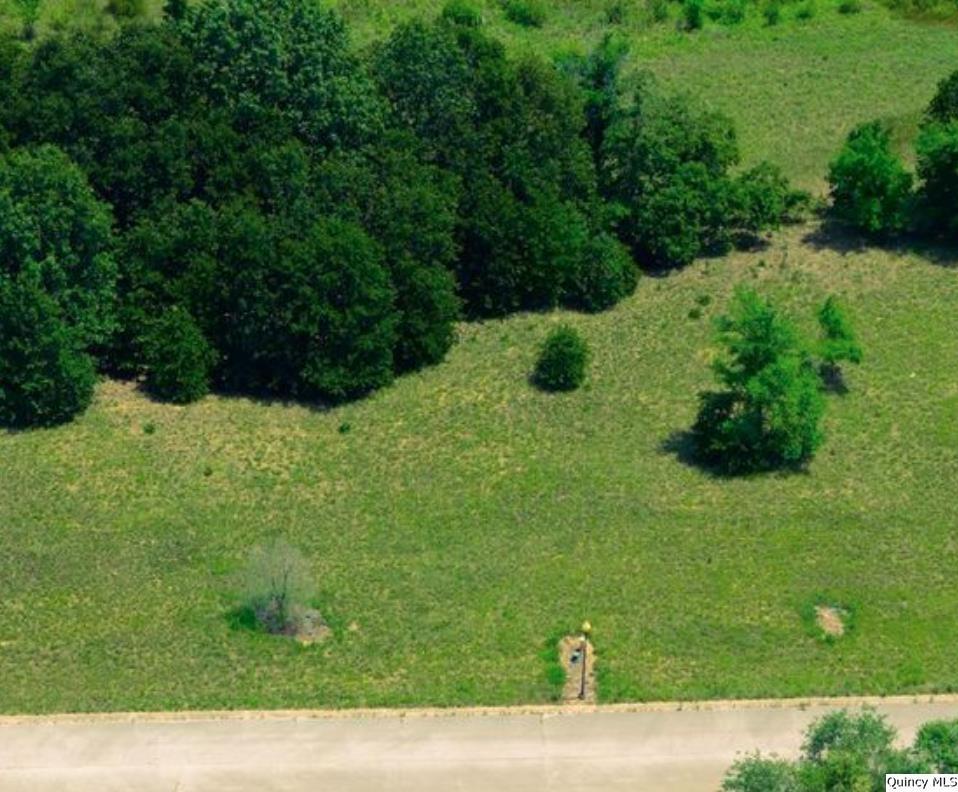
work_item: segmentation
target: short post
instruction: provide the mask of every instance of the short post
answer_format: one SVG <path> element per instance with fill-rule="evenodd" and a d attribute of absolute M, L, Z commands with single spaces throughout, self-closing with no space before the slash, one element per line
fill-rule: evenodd
<path fill-rule="evenodd" d="M 592 628 L 589 621 L 585 621 L 582 625 L 582 630 L 580 650 L 582 659 L 581 666 L 581 670 L 580 689 L 578 698 L 583 701 L 586 696 L 587 662 L 588 662 L 588 638 L 591 632 Z"/>

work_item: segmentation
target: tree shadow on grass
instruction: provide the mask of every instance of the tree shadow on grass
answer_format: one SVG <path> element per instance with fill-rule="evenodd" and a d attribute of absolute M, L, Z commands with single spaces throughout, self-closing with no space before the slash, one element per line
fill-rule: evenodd
<path fill-rule="evenodd" d="M 845 380 L 843 369 L 838 365 L 822 363 L 819 369 L 819 372 L 823 388 L 827 393 L 842 397 L 848 394 L 849 389 Z"/>
<path fill-rule="evenodd" d="M 680 463 L 714 478 L 730 478 L 725 474 L 717 467 L 701 460 L 697 453 L 694 434 L 688 430 L 675 430 L 661 443 L 660 448 L 661 453 L 673 455 Z"/>
<path fill-rule="evenodd" d="M 807 465 L 785 466 L 774 468 L 751 470 L 745 470 L 738 472 L 727 470 L 720 466 L 702 460 L 697 454 L 694 434 L 688 430 L 675 430 L 659 445 L 662 453 L 674 455 L 679 462 L 713 479 L 729 481 L 774 476 L 781 477 L 808 474 Z"/>
<path fill-rule="evenodd" d="M 865 236 L 833 220 L 825 218 L 821 223 L 802 237 L 802 242 L 818 251 L 830 251 L 842 255 L 865 252 L 869 250 L 877 250 L 887 254 L 900 256 L 915 255 L 925 259 L 934 264 L 946 268 L 958 268 L 958 250 L 937 240 L 932 240 L 913 234 L 908 234 L 888 239 L 876 239 Z"/>
<path fill-rule="evenodd" d="M 826 218 L 802 237 L 802 243 L 818 251 L 828 251 L 843 255 L 863 252 L 869 248 L 879 247 L 886 250 L 886 246 L 881 243 L 854 232 L 842 225 Z"/>

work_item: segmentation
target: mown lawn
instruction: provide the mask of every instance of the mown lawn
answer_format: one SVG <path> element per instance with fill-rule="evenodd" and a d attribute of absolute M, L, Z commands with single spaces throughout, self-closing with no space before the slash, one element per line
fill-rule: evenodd
<path fill-rule="evenodd" d="M 330 411 L 215 396 L 186 409 L 152 403 L 128 384 L 103 382 L 90 413 L 66 428 L 0 436 L 0 712 L 247 707 L 493 704 L 545 701 L 551 693 L 540 653 L 544 639 L 589 618 L 595 626 L 603 700 L 958 690 L 954 650 L 958 621 L 958 507 L 958 273 L 947 261 L 907 251 L 848 248 L 809 225 L 778 234 L 766 250 L 701 262 L 669 278 L 643 280 L 635 296 L 605 315 L 531 315 L 461 327 L 461 340 L 444 365 L 409 377 L 365 401 Z M 645 32 L 630 22 L 636 60 L 678 87 L 695 91 L 737 119 L 747 162 L 766 157 L 780 163 L 799 184 L 820 192 L 825 166 L 851 124 L 878 115 L 897 119 L 904 139 L 939 78 L 958 65 L 958 39 L 953 30 L 897 20 L 875 5 L 847 18 L 823 3 L 816 19 L 766 29 L 757 20 L 687 36 L 667 25 Z M 806 474 L 721 481 L 683 462 L 674 442 L 694 417 L 697 392 L 710 383 L 711 323 L 739 282 L 754 283 L 812 326 L 812 310 L 829 293 L 841 294 L 859 327 L 867 360 L 848 375 L 850 393 L 829 398 L 826 445 Z M 322 588 L 318 604 L 335 631 L 327 642 L 309 649 L 235 626 L 230 578 L 255 542 L 283 536 L 309 555 Z M 595 351 L 589 385 L 572 395 L 543 396 L 526 382 L 538 343 L 559 320 L 578 325 Z M 515 48 L 563 49 L 575 35 L 582 49 L 599 36 L 604 3 L 564 3 L 541 31 L 517 29 L 490 10 L 490 22 Z M 818 596 L 855 607 L 855 630 L 830 645 L 810 635 L 801 614 Z M 417 4 L 340 0 L 364 42 L 387 22 L 416 10 Z"/>
<path fill-rule="evenodd" d="M 789 230 L 764 251 L 699 263 L 674 277 L 644 280 L 634 298 L 603 316 L 526 316 L 465 327 L 447 364 L 403 380 L 369 400 L 329 412 L 217 397 L 185 409 L 151 403 L 126 384 L 103 383 L 94 408 L 73 426 L 1 437 L 0 711 L 506 703 L 542 701 L 550 694 L 539 652 L 546 637 L 587 617 L 595 624 L 604 700 L 958 690 L 954 653 L 958 594 L 955 484 L 958 479 L 958 281 L 953 268 L 898 251 L 839 252 L 809 240 L 810 227 Z M 694 417 L 696 391 L 709 384 L 710 322 L 737 281 L 753 283 L 809 322 L 812 308 L 829 291 L 842 294 L 858 322 L 868 359 L 849 375 L 849 395 L 829 399 L 827 444 L 806 474 L 730 481 L 710 477 L 662 447 Z M 322 586 L 320 606 L 334 627 L 333 639 L 311 649 L 231 627 L 229 577 L 253 543 L 283 535 L 309 553 Z M 589 386 L 569 396 L 540 395 L 525 382 L 537 342 L 559 320 L 570 320 L 584 332 L 596 353 Z M 856 607 L 856 630 L 830 646 L 809 635 L 800 612 L 818 594 Z M 688 317 L 702 294 L 713 298 L 698 321 Z"/>

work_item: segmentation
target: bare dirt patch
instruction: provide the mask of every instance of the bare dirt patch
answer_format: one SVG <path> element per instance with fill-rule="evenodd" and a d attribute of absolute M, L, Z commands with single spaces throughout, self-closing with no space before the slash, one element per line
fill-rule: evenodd
<path fill-rule="evenodd" d="M 582 635 L 564 636 L 559 643 L 559 651 L 560 661 L 566 672 L 566 680 L 562 694 L 562 701 L 569 703 L 596 703 L 595 654 L 593 646 L 588 640 L 583 641 Z M 583 689 L 583 659 L 585 664 L 584 692 Z"/>
<path fill-rule="evenodd" d="M 296 614 L 295 620 L 286 633 L 303 645 L 311 645 L 323 641 L 333 633 L 318 610 L 310 608 Z"/>
<path fill-rule="evenodd" d="M 835 637 L 841 637 L 845 632 L 845 618 L 847 614 L 843 609 L 826 605 L 819 605 L 815 607 L 816 619 L 816 623 L 825 635 Z"/>

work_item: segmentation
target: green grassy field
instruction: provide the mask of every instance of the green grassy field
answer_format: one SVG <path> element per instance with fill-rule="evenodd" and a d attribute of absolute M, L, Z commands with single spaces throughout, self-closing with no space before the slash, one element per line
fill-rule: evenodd
<path fill-rule="evenodd" d="M 539 653 L 546 637 L 587 617 L 595 624 L 604 700 L 943 690 L 958 688 L 953 637 L 958 628 L 954 483 L 958 474 L 958 285 L 954 270 L 913 254 L 870 251 L 843 254 L 806 241 L 809 227 L 784 234 L 767 251 L 699 263 L 672 278 L 644 281 L 635 297 L 603 316 L 526 316 L 465 327 L 447 364 L 401 381 L 372 399 L 329 412 L 214 397 L 188 409 L 153 404 L 126 385 L 105 382 L 93 409 L 72 427 L 0 437 L 4 550 L 0 558 L 0 711 L 506 703 L 546 700 L 550 692 Z M 826 292 L 842 293 L 859 324 L 868 360 L 850 375 L 850 394 L 830 399 L 827 443 L 807 474 L 720 481 L 686 465 L 662 445 L 691 422 L 713 349 L 709 320 L 741 281 L 754 283 L 805 318 Z M 271 536 L 287 536 L 313 559 L 334 638 L 311 649 L 230 627 L 229 577 L 253 543 Z M 560 318 L 580 326 L 596 353 L 588 388 L 568 396 L 543 396 L 525 383 L 537 343 Z M 808 635 L 802 608 L 818 594 L 856 606 L 855 631 L 830 646 Z M 702 294 L 713 297 L 701 320 L 687 316 Z"/>
<path fill-rule="evenodd" d="M 589 618 L 595 626 L 602 701 L 958 690 L 954 650 L 958 619 L 958 515 L 953 496 L 958 474 L 958 279 L 950 262 L 908 251 L 846 248 L 808 225 L 776 235 L 767 250 L 702 261 L 669 278 L 642 280 L 636 295 L 606 315 L 529 315 L 460 327 L 460 341 L 443 365 L 410 377 L 362 402 L 329 411 L 214 396 L 186 409 L 153 403 L 128 384 L 103 382 L 92 410 L 69 427 L 0 436 L 0 712 L 242 707 L 495 704 L 544 701 L 552 694 L 540 650 L 546 638 Z M 671 83 L 700 93 L 737 119 L 748 162 L 765 156 L 781 163 L 800 185 L 818 189 L 826 162 L 851 124 L 877 114 L 912 121 L 942 75 L 958 65 L 955 31 L 898 20 L 876 7 L 847 18 L 823 7 L 816 19 L 765 30 L 756 21 L 684 37 L 666 27 L 635 35 L 637 57 Z M 842 295 L 859 328 L 867 360 L 849 373 L 849 394 L 829 398 L 826 444 L 806 474 L 721 481 L 685 464 L 668 440 L 689 427 L 714 354 L 711 321 L 739 282 L 754 284 L 812 327 L 812 310 L 829 292 Z M 328 641 L 310 648 L 242 629 L 231 620 L 230 578 L 253 543 L 283 536 L 309 555 L 322 588 L 318 604 L 334 629 Z M 544 396 L 526 382 L 538 343 L 561 320 L 580 327 L 595 353 L 588 386 L 574 395 Z M 584 43 L 599 34 L 597 4 L 582 2 L 575 15 L 530 32 L 493 20 L 515 46 L 566 47 L 581 23 Z M 855 607 L 855 631 L 830 644 L 810 635 L 802 614 L 818 596 Z M 363 36 L 415 4 L 352 4 L 346 9 Z M 701 319 L 688 316 L 708 296 Z"/>

